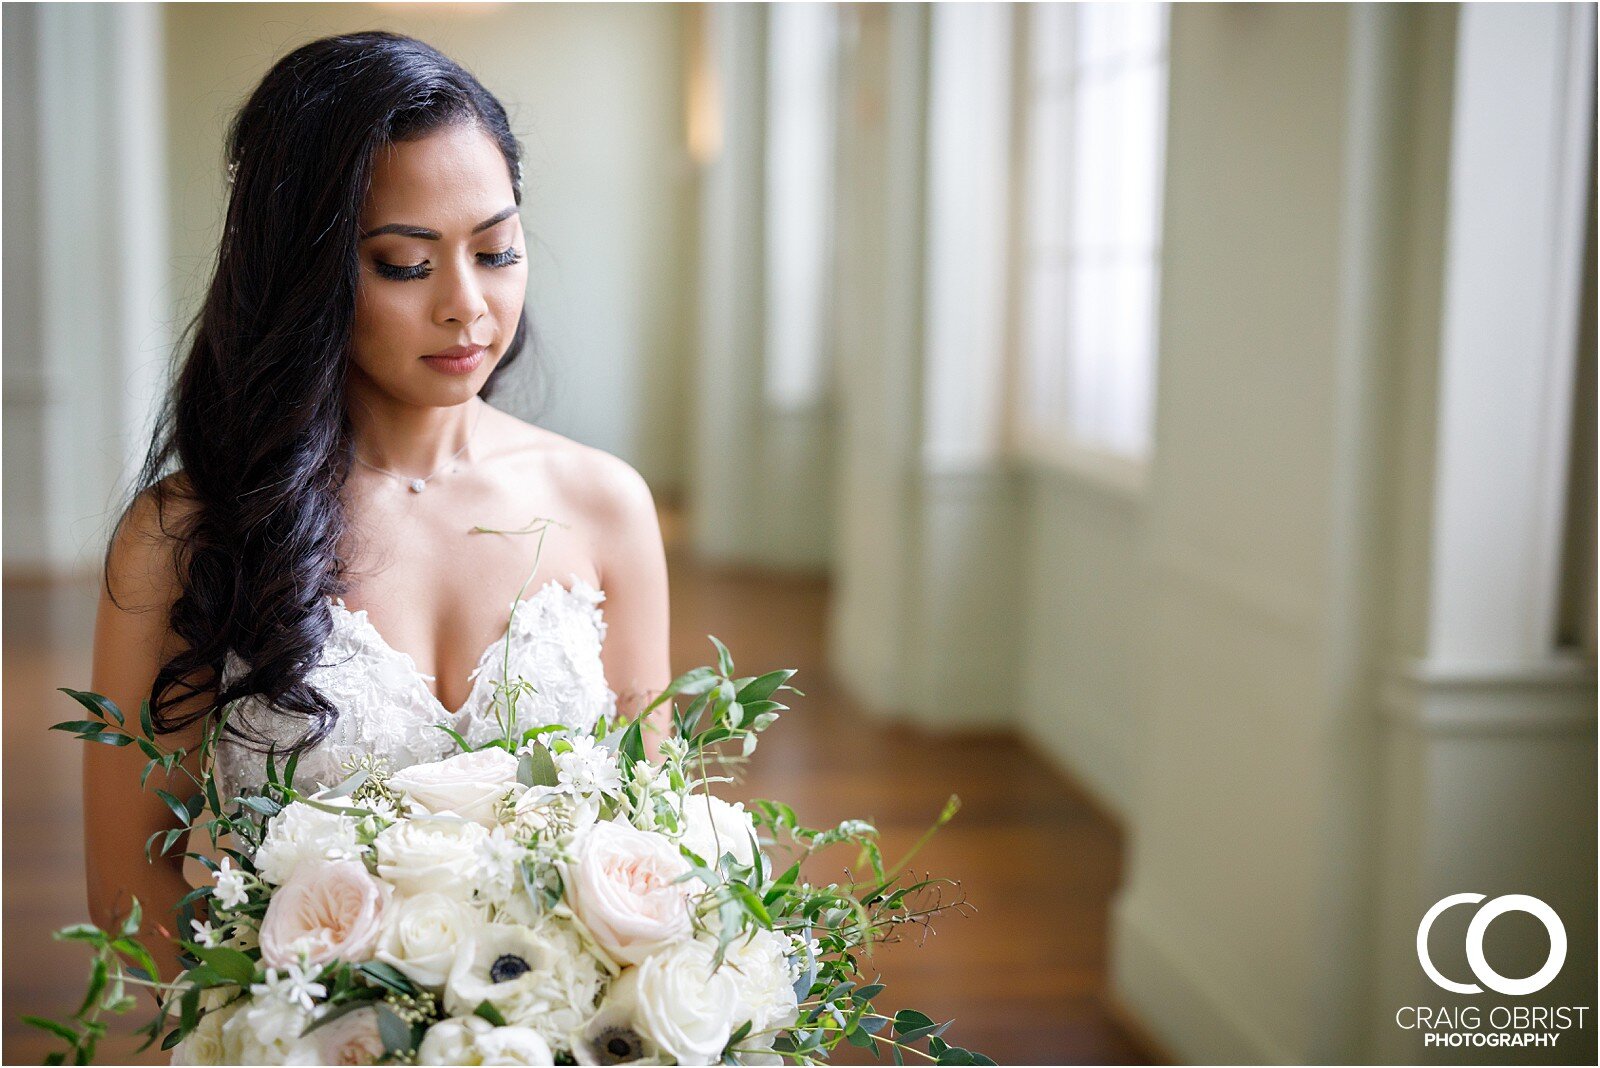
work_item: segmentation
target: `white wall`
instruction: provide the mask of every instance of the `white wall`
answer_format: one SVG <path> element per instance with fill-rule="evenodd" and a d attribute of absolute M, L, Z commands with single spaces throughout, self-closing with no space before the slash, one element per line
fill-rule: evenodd
<path fill-rule="evenodd" d="M 659 493 L 679 490 L 684 483 L 687 441 L 684 410 L 692 346 L 694 174 L 686 148 L 685 65 L 688 8 L 674 5 L 517 4 L 473 5 L 173 4 L 166 7 L 175 267 L 171 297 L 185 316 L 197 306 L 214 251 L 223 206 L 222 151 L 226 122 L 273 61 L 318 36 L 376 28 L 416 35 L 464 65 L 503 101 L 526 151 L 523 213 L 530 261 L 529 311 L 545 340 L 537 382 L 520 366 L 497 404 L 559 432 L 615 453 L 634 464 Z"/>
<path fill-rule="evenodd" d="M 928 382 L 986 364 L 981 287 L 953 304 L 931 262 L 964 219 L 1005 215 L 970 182 L 959 212 L 935 210 L 929 191 L 942 166 L 934 79 L 971 76 L 982 67 L 983 35 L 940 40 L 940 20 L 919 9 L 862 12 L 847 66 L 846 197 L 842 498 L 831 647 L 835 669 L 867 704 L 937 728 L 1012 723 L 1123 819 L 1131 856 L 1112 926 L 1113 994 L 1183 1061 L 1266 1063 L 1419 1060 L 1420 1041 L 1392 1024 L 1398 1006 L 1429 1002 L 1414 951 L 1415 924 L 1432 901 L 1463 886 L 1544 896 L 1568 917 L 1574 955 L 1552 999 L 1593 1005 L 1594 663 L 1527 639 L 1554 636 L 1558 583 L 1593 573 L 1561 559 L 1561 497 L 1572 440 L 1558 414 L 1571 405 L 1574 304 L 1557 298 L 1577 275 L 1559 174 L 1571 159 L 1555 135 L 1573 108 L 1561 98 L 1561 22 L 1577 8 L 1469 8 L 1502 25 L 1464 35 L 1453 5 L 1175 5 L 1173 17 L 1154 455 L 1143 478 L 1110 479 L 1076 468 L 980 461 L 950 471 L 924 461 L 940 423 Z M 1500 68 L 1468 74 L 1486 107 L 1466 107 L 1458 64 L 1474 42 Z M 1461 628 L 1499 659 L 1438 658 Z M 1005 154 L 973 142 L 955 166 L 983 168 Z M 1451 489 L 1440 465 L 1492 454 Z M 1527 148 L 1495 153 L 1498 123 L 1510 124 Z M 963 270 L 981 259 L 970 232 L 958 246 Z M 1461 417 L 1501 390 L 1491 418 Z"/>

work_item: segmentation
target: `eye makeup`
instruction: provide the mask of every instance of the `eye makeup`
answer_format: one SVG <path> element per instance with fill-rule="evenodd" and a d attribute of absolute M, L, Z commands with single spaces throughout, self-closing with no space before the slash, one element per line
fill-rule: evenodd
<path fill-rule="evenodd" d="M 419 264 L 411 265 L 394 265 L 375 259 L 374 268 L 380 276 L 390 280 L 400 281 L 420 279 L 432 273 L 434 268 L 426 260 Z M 479 253 L 476 258 L 484 266 L 491 268 L 509 267 L 522 259 L 522 253 L 512 245 L 503 250 L 491 253 Z"/>

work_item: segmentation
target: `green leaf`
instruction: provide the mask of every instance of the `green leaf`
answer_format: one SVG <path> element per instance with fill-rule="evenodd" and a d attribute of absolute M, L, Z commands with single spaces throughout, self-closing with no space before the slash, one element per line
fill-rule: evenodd
<path fill-rule="evenodd" d="M 933 1026 L 935 1022 L 929 1017 L 922 1013 L 911 1009 L 902 1009 L 894 1015 L 894 1029 L 897 1036 L 904 1038 L 907 1032 Z"/>
<path fill-rule="evenodd" d="M 201 992 L 200 988 L 191 988 L 182 995 L 180 1002 L 180 1015 L 179 1032 L 186 1035 L 198 1025 L 198 1003 Z"/>
<path fill-rule="evenodd" d="M 527 778 L 523 785 L 530 786 L 552 787 L 558 785 L 559 779 L 551 751 L 545 745 L 533 744 L 522 758 L 522 764 L 519 768 L 519 778 L 524 767 L 527 769 Z"/>
<path fill-rule="evenodd" d="M 447 726 L 440 724 L 433 725 L 453 739 L 462 751 L 472 751 L 472 747 L 461 734 Z"/>
<path fill-rule="evenodd" d="M 700 694 L 715 684 L 717 680 L 714 672 L 708 667 L 698 667 L 677 677 L 648 705 L 643 709 L 641 714 L 649 712 L 662 703 L 675 696 Z"/>
<path fill-rule="evenodd" d="M 474 1015 L 481 1017 L 497 1027 L 508 1026 L 503 1016 L 486 998 L 474 1009 Z"/>
<path fill-rule="evenodd" d="M 347 796 L 352 793 L 365 783 L 370 776 L 370 770 L 366 768 L 359 768 L 334 788 L 322 793 L 319 799 L 325 801 L 333 800 Z"/>
<path fill-rule="evenodd" d="M 71 697 L 86 709 L 99 718 L 113 720 L 120 726 L 124 723 L 123 714 L 113 702 L 98 693 L 73 690 L 69 688 L 58 688 L 64 693 Z"/>
<path fill-rule="evenodd" d="M 91 924 L 75 924 L 57 930 L 52 936 L 57 940 L 65 940 L 86 942 L 99 946 L 105 945 L 108 941 L 108 936 L 101 929 Z"/>
<path fill-rule="evenodd" d="M 163 800 L 184 827 L 189 827 L 189 804 L 185 803 L 164 790 L 157 790 L 154 795 Z"/>
<path fill-rule="evenodd" d="M 780 669 L 757 677 L 738 689 L 738 701 L 747 705 L 768 700 L 774 692 L 796 673 L 795 669 Z"/>
<path fill-rule="evenodd" d="M 629 768 L 636 762 L 645 758 L 642 736 L 643 715 L 632 722 L 624 733 L 618 744 L 618 752 L 627 759 Z"/>
<path fill-rule="evenodd" d="M 270 798 L 256 795 L 251 795 L 237 798 L 238 803 L 249 809 L 269 818 L 278 814 L 284 808 L 280 803 Z"/>
<path fill-rule="evenodd" d="M 143 945 L 131 938 L 124 937 L 111 943 L 111 948 L 120 953 L 133 959 L 138 965 L 137 970 L 143 972 L 142 977 L 152 981 L 159 981 L 159 972 L 152 957 Z"/>
<path fill-rule="evenodd" d="M 131 899 L 130 910 L 121 927 L 121 934 L 125 937 L 132 937 L 138 933 L 142 920 L 142 906 L 138 899 L 135 897 Z"/>
<path fill-rule="evenodd" d="M 80 740 L 98 742 L 118 747 L 123 747 L 131 744 L 135 741 L 132 736 L 107 731 L 99 733 L 79 735 Z"/>
<path fill-rule="evenodd" d="M 247 987 L 254 981 L 256 974 L 256 964 L 240 950 L 222 946 L 207 947 L 192 943 L 184 943 L 195 955 L 228 981 Z"/>
<path fill-rule="evenodd" d="M 22 1015 L 21 1020 L 26 1024 L 49 1032 L 67 1041 L 73 1043 L 75 1047 L 79 1041 L 80 1037 L 78 1032 L 65 1024 L 39 1016 L 29 1015 Z"/>
<path fill-rule="evenodd" d="M 378 961 L 369 961 L 360 965 L 357 970 L 377 984 L 404 995 L 413 995 L 418 991 L 408 977 L 392 966 Z"/>
<path fill-rule="evenodd" d="M 98 956 L 93 960 L 90 976 L 82 1003 L 75 1015 L 81 1017 L 90 1010 L 106 987 L 108 975 L 108 968 L 106 960 L 103 956 Z"/>
<path fill-rule="evenodd" d="M 735 882 L 729 884 L 743 903 L 747 911 L 765 927 L 770 928 L 772 924 L 771 918 L 761 899 L 752 888 L 743 883 Z"/>
<path fill-rule="evenodd" d="M 106 724 L 100 721 L 82 720 L 72 720 L 54 724 L 48 729 L 76 734 L 96 734 L 106 729 Z"/>
<path fill-rule="evenodd" d="M 709 639 L 717 650 L 718 668 L 722 676 L 726 678 L 732 675 L 734 665 L 731 655 L 724 644 L 714 636 L 708 634 Z"/>

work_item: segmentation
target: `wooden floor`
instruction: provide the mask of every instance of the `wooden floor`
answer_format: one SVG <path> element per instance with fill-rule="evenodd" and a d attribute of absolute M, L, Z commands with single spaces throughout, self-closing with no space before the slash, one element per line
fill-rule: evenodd
<path fill-rule="evenodd" d="M 889 986 L 879 1005 L 916 1008 L 954 1023 L 947 1037 L 1006 1064 L 1161 1063 L 1160 1055 L 1119 1023 L 1105 1000 L 1107 905 L 1121 878 L 1122 843 L 1117 830 L 1084 795 L 1009 734 L 933 735 L 876 718 L 855 706 L 822 669 L 827 587 L 821 580 L 709 571 L 673 553 L 673 667 L 679 671 L 711 660 L 710 633 L 728 643 L 741 674 L 795 666 L 795 684 L 807 693 L 766 735 L 736 796 L 770 796 L 788 801 L 809 826 L 829 825 L 846 817 L 868 818 L 882 830 L 886 855 L 896 856 L 914 841 L 953 792 L 964 808 L 917 859 L 916 867 L 959 879 L 972 915 L 946 914 L 921 946 L 914 940 L 881 948 L 873 959 Z M 3 1063 L 38 1063 L 51 1041 L 17 1022 L 19 1013 L 66 1014 L 81 991 L 85 957 L 77 947 L 51 942 L 49 931 L 83 918 L 78 742 L 45 729 L 75 708 L 54 686 L 87 687 L 94 589 L 8 584 L 4 590 L 4 1044 Z M 130 1063 L 131 1042 L 102 1046 L 102 1063 Z M 839 1060 L 862 1063 L 862 1052 L 844 1046 Z"/>

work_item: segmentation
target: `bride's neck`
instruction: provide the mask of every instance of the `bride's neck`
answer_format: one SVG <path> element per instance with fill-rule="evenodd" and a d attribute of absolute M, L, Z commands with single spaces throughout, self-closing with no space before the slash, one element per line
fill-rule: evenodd
<path fill-rule="evenodd" d="M 409 477 L 427 477 L 459 453 L 462 460 L 470 460 L 478 443 L 472 439 L 472 433 L 487 403 L 475 396 L 465 403 L 444 407 L 422 407 L 405 404 L 373 391 L 354 389 L 351 393 L 348 406 L 356 456 L 372 466 Z"/>

